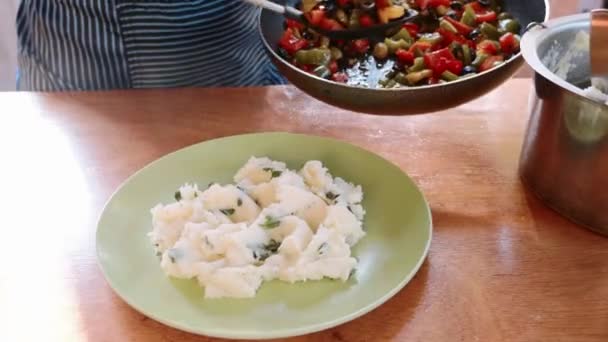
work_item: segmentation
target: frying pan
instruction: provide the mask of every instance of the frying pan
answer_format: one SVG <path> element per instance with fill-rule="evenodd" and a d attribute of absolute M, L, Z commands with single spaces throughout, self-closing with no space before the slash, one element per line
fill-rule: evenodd
<path fill-rule="evenodd" d="M 506 81 L 521 67 L 524 62 L 520 52 L 506 62 L 499 66 L 473 76 L 448 83 L 407 88 L 363 88 L 330 81 L 303 71 L 278 55 L 277 46 L 283 32 L 284 16 L 263 9 L 259 21 L 259 29 L 264 45 L 274 64 L 288 81 L 307 94 L 321 101 L 340 108 L 362 113 L 382 115 L 411 115 L 428 113 L 448 109 L 463 104 L 488 93 Z M 548 0 L 503 0 L 504 8 L 516 18 L 525 29 L 532 22 L 541 23 L 549 19 L 549 7 Z M 299 0 L 278 0 L 274 2 L 294 6 Z"/>

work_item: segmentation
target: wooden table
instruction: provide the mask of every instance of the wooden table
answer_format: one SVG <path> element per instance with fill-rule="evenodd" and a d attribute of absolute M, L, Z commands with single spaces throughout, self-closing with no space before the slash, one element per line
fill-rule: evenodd
<path fill-rule="evenodd" d="M 410 117 L 379 117 L 349 113 L 326 106 L 289 87 L 233 89 L 134 91 L 70 94 L 0 93 L 3 112 L 0 118 L 1 195 L 0 204 L 0 341 L 209 341 L 205 338 L 170 329 L 134 311 L 114 294 L 103 278 L 96 262 L 94 236 L 97 218 L 105 201 L 126 177 L 149 162 L 169 152 L 206 139 L 247 132 L 280 130 L 330 136 L 363 146 L 395 162 L 416 180 L 432 206 L 435 229 L 430 255 L 419 273 L 405 289 L 384 305 L 361 318 L 330 330 L 289 341 L 608 341 L 608 239 L 578 227 L 549 210 L 522 188 L 516 173 L 520 147 L 525 127 L 530 80 L 518 78 L 479 100 L 444 113 Z"/>

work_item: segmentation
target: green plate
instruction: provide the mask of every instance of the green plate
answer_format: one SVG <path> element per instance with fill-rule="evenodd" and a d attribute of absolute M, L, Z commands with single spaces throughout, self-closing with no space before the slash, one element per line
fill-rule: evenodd
<path fill-rule="evenodd" d="M 329 328 L 359 317 L 384 303 L 406 285 L 421 266 L 430 246 L 432 227 L 429 206 L 415 184 L 395 165 L 372 153 L 346 143 L 326 138 L 284 133 L 262 133 L 234 136 L 203 142 L 172 153 L 150 164 L 128 179 L 112 197 L 101 214 L 96 237 L 98 259 L 108 283 L 121 298 L 144 315 L 180 330 L 215 337 L 250 339 L 277 338 L 305 334 Z M 368 234 L 353 248 L 353 254 L 360 260 L 355 276 L 346 282 L 326 280 L 289 284 L 277 281 L 264 283 L 254 299 L 204 299 L 202 290 L 194 281 L 170 279 L 164 275 L 146 234 L 151 228 L 150 208 L 158 203 L 171 201 L 175 190 L 185 182 L 195 182 L 203 186 L 213 181 L 228 182 L 238 169 L 252 155 L 265 156 L 286 162 L 290 168 L 299 168 L 305 161 L 313 159 L 322 161 L 334 175 L 363 186 L 364 194 L 363 206 L 368 211 L 363 225 Z"/>

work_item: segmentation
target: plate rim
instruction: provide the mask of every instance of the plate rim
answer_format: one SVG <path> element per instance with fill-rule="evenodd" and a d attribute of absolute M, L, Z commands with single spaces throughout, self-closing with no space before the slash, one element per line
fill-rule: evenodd
<path fill-rule="evenodd" d="M 240 134 L 234 134 L 200 141 L 177 149 L 151 161 L 133 173 L 120 183 L 105 202 L 96 221 L 95 246 L 96 263 L 108 285 L 116 295 L 132 309 L 141 314 L 174 329 L 201 336 L 216 338 L 243 340 L 260 340 L 295 337 L 318 332 L 333 328 L 361 317 L 383 305 L 404 288 L 416 275 L 426 260 L 429 252 L 433 236 L 433 218 L 431 208 L 424 194 L 414 180 L 396 164 L 382 156 L 372 151 L 344 140 L 311 134 L 296 133 L 281 131 L 264 131 Z M 326 322 L 318 323 L 295 328 L 274 330 L 267 332 L 259 331 L 232 331 L 225 329 L 192 329 L 188 325 L 169 321 L 159 317 L 154 313 L 145 312 L 117 290 L 117 286 L 108 275 L 102 264 L 99 244 L 100 224 L 110 205 L 120 191 L 130 182 L 150 167 L 164 159 L 199 145 L 210 142 L 217 142 L 241 137 L 264 136 L 268 135 L 285 136 L 293 136 L 318 139 L 351 147 L 379 158 L 389 165 L 399 170 L 414 186 L 415 190 L 419 193 L 425 208 L 425 214 L 428 218 L 428 238 L 422 254 L 414 267 L 402 281 L 375 301 L 371 302 L 360 309 Z"/>

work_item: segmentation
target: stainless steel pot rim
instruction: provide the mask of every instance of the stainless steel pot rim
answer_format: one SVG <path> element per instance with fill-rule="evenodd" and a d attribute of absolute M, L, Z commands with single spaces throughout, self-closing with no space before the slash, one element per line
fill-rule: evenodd
<path fill-rule="evenodd" d="M 534 71 L 538 73 L 548 80 L 566 90 L 577 95 L 585 100 L 595 104 L 601 104 L 601 102 L 592 99 L 584 94 L 584 90 L 570 83 L 558 76 L 547 68 L 538 55 L 537 49 L 540 42 L 544 41 L 552 31 L 566 25 L 577 24 L 590 24 L 590 13 L 583 13 L 554 19 L 544 23 L 544 27 L 538 27 L 530 30 L 523 35 L 521 42 L 521 51 L 525 60 Z"/>
<path fill-rule="evenodd" d="M 262 40 L 268 51 L 272 53 L 273 57 L 281 61 L 290 68 L 295 71 L 321 82 L 327 83 L 338 87 L 354 89 L 373 92 L 379 91 L 388 92 L 414 92 L 417 90 L 439 88 L 444 88 L 448 89 L 456 86 L 459 84 L 484 75 L 496 72 L 502 68 L 505 68 L 514 63 L 517 63 L 522 57 L 522 51 L 512 57 L 506 62 L 499 66 L 474 75 L 469 77 L 447 83 L 412 87 L 394 88 L 368 88 L 355 86 L 331 81 L 306 72 L 298 68 L 281 57 L 265 39 L 262 31 L 261 16 L 261 10 L 258 19 L 258 32 L 262 38 Z M 550 5 L 549 0 L 544 0 L 545 6 L 545 17 L 543 23 L 548 21 L 550 14 Z M 527 33 L 522 36 L 526 37 Z"/>

